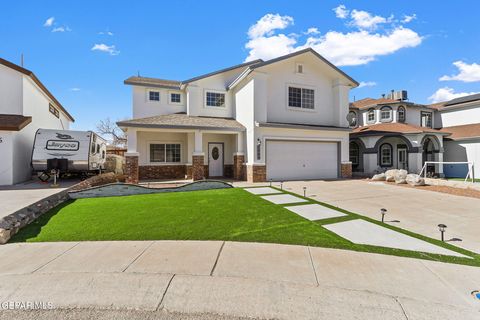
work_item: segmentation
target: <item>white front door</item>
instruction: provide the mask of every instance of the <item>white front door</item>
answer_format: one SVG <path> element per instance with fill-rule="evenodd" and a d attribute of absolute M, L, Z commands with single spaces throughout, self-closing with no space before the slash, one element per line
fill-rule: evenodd
<path fill-rule="evenodd" d="M 221 143 L 209 143 L 209 174 L 207 174 L 211 177 L 219 177 L 223 176 L 223 144 Z"/>
<path fill-rule="evenodd" d="M 407 161 L 407 150 L 402 148 L 401 148 L 399 149 L 398 150 L 398 165 L 398 169 L 407 169 L 408 162 Z"/>

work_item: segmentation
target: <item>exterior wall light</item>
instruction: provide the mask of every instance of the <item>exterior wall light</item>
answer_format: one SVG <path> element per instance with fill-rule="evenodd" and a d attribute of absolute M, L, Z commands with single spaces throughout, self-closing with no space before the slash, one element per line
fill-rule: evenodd
<path fill-rule="evenodd" d="M 444 237 L 445 229 L 448 227 L 444 224 L 439 224 L 438 226 L 439 230 L 441 233 L 441 241 L 444 241 Z"/>
<path fill-rule="evenodd" d="M 384 223 L 384 216 L 386 215 L 387 211 L 387 209 L 383 208 L 381 210 L 382 219 L 381 217 L 381 222 Z"/>

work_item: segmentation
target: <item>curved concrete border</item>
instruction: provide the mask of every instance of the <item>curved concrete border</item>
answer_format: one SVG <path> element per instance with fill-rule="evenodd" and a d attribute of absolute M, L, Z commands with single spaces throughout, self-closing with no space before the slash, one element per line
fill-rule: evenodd
<path fill-rule="evenodd" d="M 202 190 L 233 188 L 232 185 L 223 181 L 213 180 L 203 180 L 176 187 L 164 188 L 151 188 L 134 184 L 120 183 L 113 183 L 77 191 L 71 191 L 67 193 L 71 199 L 90 198 L 102 197 L 123 196 L 160 193 L 173 192 L 195 191 Z"/>

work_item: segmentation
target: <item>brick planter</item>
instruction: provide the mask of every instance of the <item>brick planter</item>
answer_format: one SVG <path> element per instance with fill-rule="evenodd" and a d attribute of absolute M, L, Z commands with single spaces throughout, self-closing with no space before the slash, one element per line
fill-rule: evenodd
<path fill-rule="evenodd" d="M 345 162 L 341 164 L 341 178 L 351 178 L 352 176 L 352 163 L 350 162 Z"/>
<path fill-rule="evenodd" d="M 193 155 L 192 158 L 192 178 L 195 182 L 197 180 L 201 180 L 205 178 L 205 170 L 204 159 L 204 155 Z"/>
<path fill-rule="evenodd" d="M 234 155 L 233 174 L 233 179 L 238 180 L 244 180 L 244 175 L 243 171 L 244 165 L 244 155 Z"/>
<path fill-rule="evenodd" d="M 139 166 L 139 179 L 183 179 L 187 176 L 186 165 L 149 165 L 147 166 Z"/>
<path fill-rule="evenodd" d="M 138 156 L 126 156 L 125 159 L 125 171 L 126 181 L 127 183 L 138 184 L 139 180 L 139 171 L 138 160 Z"/>

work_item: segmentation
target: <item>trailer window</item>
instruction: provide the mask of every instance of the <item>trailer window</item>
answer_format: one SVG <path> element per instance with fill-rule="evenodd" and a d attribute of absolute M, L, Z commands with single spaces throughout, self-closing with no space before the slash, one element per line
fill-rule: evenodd
<path fill-rule="evenodd" d="M 106 159 L 105 158 L 106 155 L 104 149 L 102 152 L 102 159 Z"/>
<path fill-rule="evenodd" d="M 100 153 L 100 146 L 101 145 L 97 144 L 96 151 L 96 153 Z"/>

